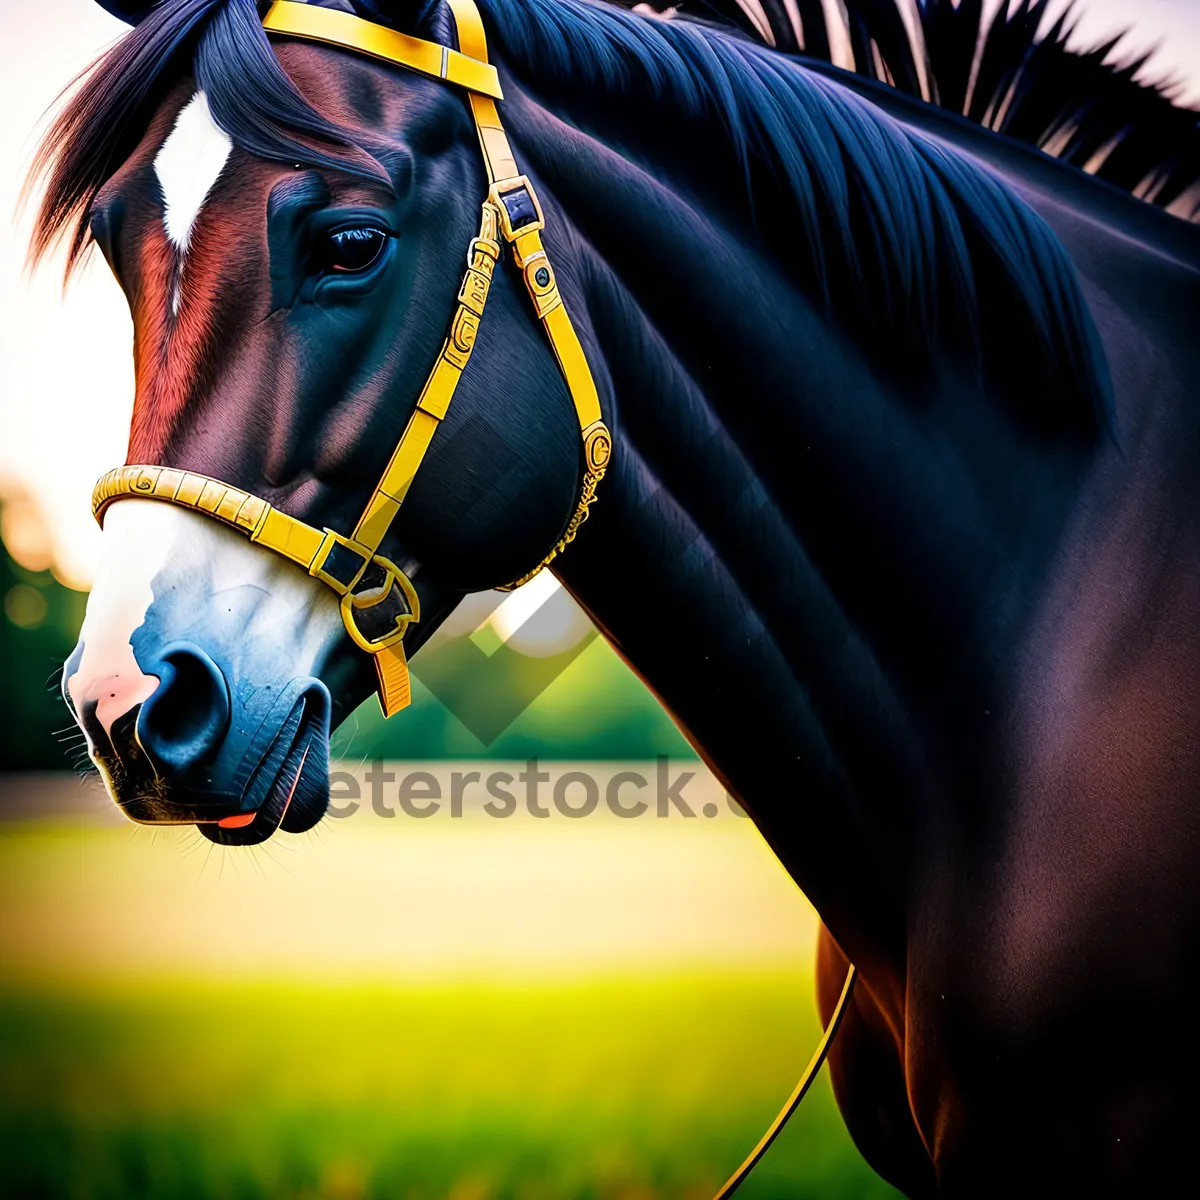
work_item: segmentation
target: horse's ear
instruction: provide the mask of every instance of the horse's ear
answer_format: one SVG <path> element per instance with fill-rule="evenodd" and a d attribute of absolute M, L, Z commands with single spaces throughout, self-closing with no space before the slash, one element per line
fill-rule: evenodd
<path fill-rule="evenodd" d="M 99 5 L 113 15 L 131 25 L 135 25 L 150 13 L 154 6 L 153 0 L 98 0 Z"/>

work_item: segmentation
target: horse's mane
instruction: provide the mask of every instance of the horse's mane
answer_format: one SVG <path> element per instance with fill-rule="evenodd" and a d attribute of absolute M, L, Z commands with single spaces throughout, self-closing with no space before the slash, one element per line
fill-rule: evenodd
<path fill-rule="evenodd" d="M 713 116 L 723 125 L 745 164 L 765 160 L 793 198 L 811 269 L 806 274 L 849 327 L 926 354 L 935 348 L 980 353 L 994 377 L 1020 344 L 1024 385 L 1035 394 L 1039 417 L 1072 426 L 1106 424 L 1110 403 L 1107 366 L 1071 262 L 1048 226 L 999 179 L 970 161 L 901 126 L 836 83 L 763 45 L 697 22 L 651 20 L 593 0 L 480 0 L 509 65 L 544 93 L 556 86 L 674 106 L 682 119 Z"/>
<path fill-rule="evenodd" d="M 1093 46 L 1078 47 L 1076 16 L 1087 0 L 1003 0 L 986 13 L 984 0 L 841 0 L 834 10 L 817 0 L 681 0 L 680 15 L 703 12 L 785 52 L 841 65 L 1071 164 L 1183 219 L 1200 220 L 1200 111 L 1179 104 L 1180 80 L 1146 77 L 1152 53 L 1122 54 L 1120 46 L 1130 36 L 1127 30 Z M 652 0 L 652 9 L 667 9 L 667 0 Z"/>
<path fill-rule="evenodd" d="M 1049 228 L 1001 182 L 976 165 L 908 131 L 836 84 L 761 45 L 699 23 L 653 20 L 588 0 L 479 0 L 507 65 L 538 86 L 567 85 L 676 105 L 683 116 L 706 114 L 722 123 L 744 161 L 766 161 L 794 200 L 812 282 L 848 325 L 885 329 L 911 350 L 965 349 L 998 371 L 1020 343 L 1025 384 L 1053 424 L 1091 428 L 1104 424 L 1109 406 L 1108 374 L 1101 349 L 1070 261 Z M 52 126 L 34 164 L 49 177 L 32 244 L 36 259 L 64 232 L 70 237 L 69 271 L 87 245 L 87 214 L 98 190 L 131 152 L 167 87 L 189 68 L 207 94 L 215 118 L 236 143 L 259 155 L 383 176 L 370 146 L 313 112 L 281 69 L 262 30 L 253 0 L 176 0 L 157 9 L 98 62 Z"/>

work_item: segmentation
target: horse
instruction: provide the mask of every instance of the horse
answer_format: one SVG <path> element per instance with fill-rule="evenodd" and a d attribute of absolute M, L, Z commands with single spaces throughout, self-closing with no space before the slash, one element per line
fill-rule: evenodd
<path fill-rule="evenodd" d="M 1065 164 L 880 85 L 820 70 L 708 24 L 664 20 L 582 0 L 478 0 L 512 149 L 544 210 L 544 242 L 611 435 L 611 456 L 586 520 L 550 567 L 743 807 L 821 916 L 817 993 L 827 1021 L 851 961 L 860 975 L 828 1062 L 845 1125 L 871 1167 L 909 1197 L 1151 1193 L 1189 1170 L 1196 1105 L 1200 816 L 1200 414 L 1197 404 L 1200 231 Z M 33 252 L 65 236 L 71 264 L 97 244 L 129 298 L 137 379 L 129 461 L 221 481 L 309 529 L 349 530 L 388 463 L 443 342 L 487 187 L 477 127 L 460 88 L 311 38 L 267 33 L 251 0 L 106 3 L 135 26 L 81 83 L 40 152 L 48 181 Z M 337 591 L 193 507 L 135 501 L 130 491 L 104 512 L 103 559 L 62 688 L 117 805 L 139 822 L 195 824 L 209 840 L 239 846 L 314 826 L 326 807 L 328 731 L 377 687 L 371 657 L 349 636 Z M 578 512 L 584 464 L 572 391 L 530 305 L 522 271 L 497 263 L 468 368 L 382 548 L 416 593 L 401 644 L 412 656 L 465 593 L 506 585 L 545 562 Z M 413 39 L 454 50 L 454 17 L 445 0 L 325 0 L 318 6 Z"/>

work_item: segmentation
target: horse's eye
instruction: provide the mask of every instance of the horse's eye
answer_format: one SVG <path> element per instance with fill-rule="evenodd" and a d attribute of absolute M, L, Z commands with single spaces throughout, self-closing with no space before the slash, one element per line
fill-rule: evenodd
<path fill-rule="evenodd" d="M 370 227 L 354 227 L 337 231 L 329 235 L 324 246 L 324 266 L 326 270 L 337 273 L 357 273 L 365 271 L 377 261 L 386 244 L 387 236 L 381 229 Z"/>

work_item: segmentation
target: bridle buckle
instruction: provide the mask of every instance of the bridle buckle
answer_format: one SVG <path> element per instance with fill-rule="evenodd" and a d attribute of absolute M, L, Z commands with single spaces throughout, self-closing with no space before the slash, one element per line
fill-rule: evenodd
<path fill-rule="evenodd" d="M 339 594 L 339 607 L 347 633 L 360 649 L 375 654 L 402 640 L 409 625 L 419 620 L 419 600 L 414 586 L 403 571 L 393 562 L 370 548 L 333 530 L 325 529 L 323 541 L 309 568 L 309 574 L 323 582 Z M 392 599 L 397 587 L 402 601 L 395 611 L 387 614 L 382 630 L 363 631 L 359 616 L 370 613 Z"/>
<path fill-rule="evenodd" d="M 526 175 L 519 175 L 494 182 L 489 189 L 488 200 L 498 211 L 501 229 L 506 240 L 511 243 L 523 235 L 542 231 L 545 226 L 544 213 L 532 183 Z"/>
<path fill-rule="evenodd" d="M 419 599 L 413 584 L 402 570 L 382 555 L 374 554 L 358 581 L 369 585 L 357 591 L 348 590 L 340 597 L 339 608 L 345 629 L 357 647 L 372 656 L 377 676 L 377 692 L 384 717 L 389 718 L 411 702 L 411 686 L 403 641 L 409 625 L 419 621 L 420 612 Z M 393 599 L 398 590 L 400 605 L 384 614 L 379 629 L 364 631 L 360 623 L 363 618 Z M 373 569 L 380 573 L 378 578 L 367 573 Z"/>
<path fill-rule="evenodd" d="M 348 590 L 340 597 L 339 608 L 347 633 L 358 647 L 368 653 L 375 654 L 402 641 L 409 625 L 419 621 L 420 611 L 419 599 L 413 584 L 401 569 L 383 555 L 375 554 L 358 580 L 369 585 L 358 590 Z M 360 621 L 390 601 L 397 606 L 392 610 L 375 616 L 382 629 L 364 630 Z M 368 573 L 373 569 L 378 572 L 378 577 Z"/>
<path fill-rule="evenodd" d="M 340 595 L 344 595 L 353 589 L 365 573 L 373 558 L 373 550 L 325 527 L 323 540 L 308 569 L 310 574 L 330 587 Z"/>

